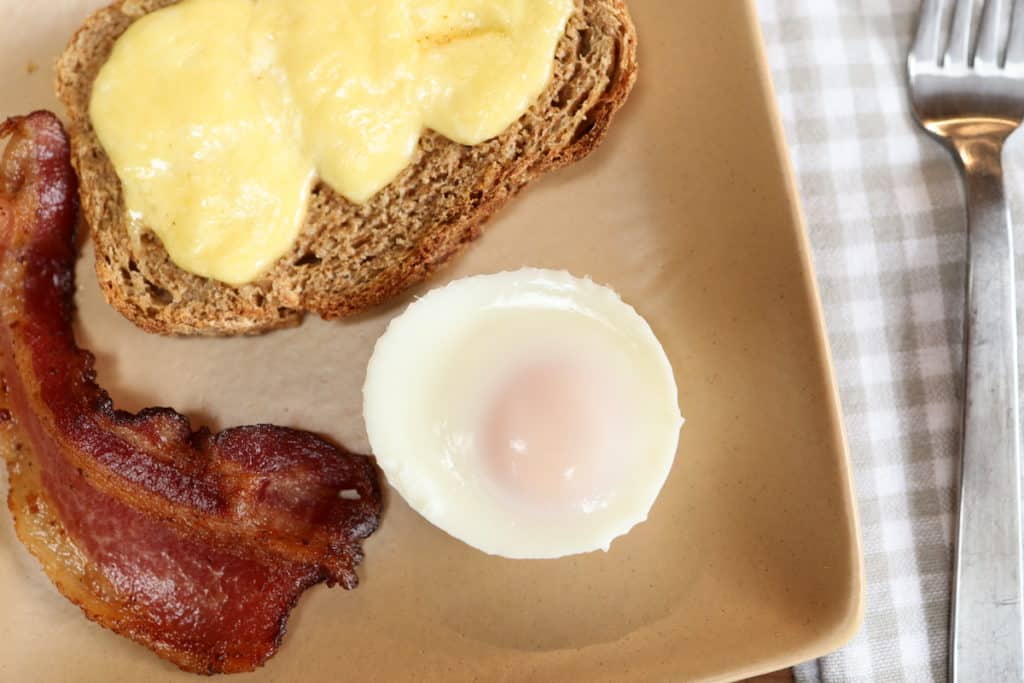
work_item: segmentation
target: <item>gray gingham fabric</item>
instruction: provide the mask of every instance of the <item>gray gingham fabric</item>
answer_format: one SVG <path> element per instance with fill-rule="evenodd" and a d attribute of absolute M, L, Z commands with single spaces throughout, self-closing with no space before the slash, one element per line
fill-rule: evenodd
<path fill-rule="evenodd" d="M 770 63 L 811 240 L 843 404 L 859 502 L 866 565 L 866 616 L 863 629 L 844 650 L 797 668 L 800 682 L 946 681 L 946 669 L 955 476 L 960 419 L 962 312 L 964 295 L 965 215 L 960 178 L 948 153 L 918 129 L 909 112 L 905 81 L 906 52 L 916 24 L 919 0 L 757 0 Z M 1015 216 L 1024 217 L 1024 137 L 1017 137 L 1007 151 L 1008 179 Z M 1017 273 L 1024 274 L 1024 262 L 1018 257 Z M 1024 243 L 1024 231 L 1018 230 L 1017 245 Z"/>

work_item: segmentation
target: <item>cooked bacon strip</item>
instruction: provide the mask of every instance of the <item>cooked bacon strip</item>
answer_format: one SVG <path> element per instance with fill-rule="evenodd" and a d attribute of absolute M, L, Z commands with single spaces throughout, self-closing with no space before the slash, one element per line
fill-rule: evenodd
<path fill-rule="evenodd" d="M 355 587 L 362 540 L 376 529 L 381 506 L 375 469 L 367 458 L 346 453 L 309 433 L 265 425 L 232 429 L 213 436 L 204 429 L 193 433 L 187 419 L 169 409 L 148 409 L 136 415 L 114 410 L 109 396 L 96 384 L 92 355 L 76 347 L 72 331 L 74 234 L 77 217 L 77 181 L 70 164 L 67 137 L 54 114 L 39 112 L 0 125 L 0 139 L 11 137 L 0 162 L 0 360 L 5 382 L 0 417 L 0 449 L 7 463 L 10 482 L 9 504 L 21 542 L 36 556 L 55 585 L 91 619 L 146 646 L 183 669 L 201 673 L 250 671 L 265 662 L 278 648 L 290 609 L 305 589 L 319 582 Z"/>

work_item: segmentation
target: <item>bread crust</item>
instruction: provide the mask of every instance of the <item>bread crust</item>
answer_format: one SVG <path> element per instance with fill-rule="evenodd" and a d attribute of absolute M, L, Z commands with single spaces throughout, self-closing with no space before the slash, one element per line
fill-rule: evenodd
<path fill-rule="evenodd" d="M 398 178 L 363 206 L 349 202 L 321 182 L 314 189 L 306 221 L 292 250 L 256 281 L 237 287 L 193 275 L 175 266 L 154 234 L 146 229 L 137 243 L 129 237 L 121 184 L 92 127 L 88 113 L 92 84 L 120 35 L 138 18 L 179 0 L 119 0 L 88 17 L 57 63 L 57 93 L 68 109 L 74 164 L 80 177 L 82 213 L 96 248 L 96 274 L 107 302 L 139 327 L 151 333 L 182 335 L 228 335 L 255 334 L 298 324 L 306 310 L 331 320 L 357 314 L 382 303 L 435 273 L 481 235 L 488 219 L 532 181 L 549 172 L 582 159 L 599 145 L 635 83 L 637 73 L 636 32 L 623 0 L 579 0 L 557 48 L 553 80 L 531 109 L 502 135 L 483 144 L 467 148 L 429 131 L 423 135 L 413 162 Z"/>

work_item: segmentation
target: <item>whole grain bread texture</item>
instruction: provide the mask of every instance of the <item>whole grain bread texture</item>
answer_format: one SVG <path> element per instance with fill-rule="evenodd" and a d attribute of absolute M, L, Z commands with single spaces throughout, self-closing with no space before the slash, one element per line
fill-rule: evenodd
<path fill-rule="evenodd" d="M 363 205 L 352 203 L 323 183 L 315 185 L 303 229 L 293 248 L 259 279 L 238 288 L 184 271 L 172 262 L 155 234 L 143 227 L 140 240 L 131 239 L 120 181 L 91 124 L 88 111 L 93 83 L 117 40 L 135 20 L 178 0 L 120 0 L 93 14 L 78 31 L 57 63 L 57 93 L 68 109 L 74 164 L 80 178 L 82 214 L 95 244 L 97 277 L 108 303 L 137 325 L 150 333 L 185 335 L 225 335 L 254 334 L 297 324 L 306 310 L 330 320 L 356 314 L 383 302 L 430 275 L 482 234 L 483 224 L 512 197 L 540 175 L 583 158 L 600 143 L 636 80 L 636 33 L 623 0 L 579 0 L 557 49 L 552 81 L 530 110 L 499 137 L 475 146 L 462 146 L 427 130 L 412 162 L 394 181 Z"/>

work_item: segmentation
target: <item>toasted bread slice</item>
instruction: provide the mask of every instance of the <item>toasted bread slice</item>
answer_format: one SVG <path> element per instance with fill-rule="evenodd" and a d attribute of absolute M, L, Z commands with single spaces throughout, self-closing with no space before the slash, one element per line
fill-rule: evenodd
<path fill-rule="evenodd" d="M 384 301 L 428 276 L 480 235 L 485 221 L 526 185 L 544 173 L 581 159 L 598 145 L 636 80 L 636 32 L 622 0 L 579 0 L 557 49 L 553 80 L 532 108 L 498 138 L 469 148 L 427 131 L 412 162 L 395 181 L 363 205 L 353 204 L 321 182 L 314 189 L 306 221 L 294 248 L 256 281 L 237 288 L 178 269 L 153 233 L 143 229 L 141 244 L 130 238 L 120 182 L 92 127 L 88 113 L 93 83 L 118 38 L 136 19 L 178 0 L 121 0 L 93 14 L 74 37 L 57 64 L 57 91 L 69 111 L 74 163 L 80 177 L 82 212 L 95 244 L 97 277 L 108 302 L 141 328 L 153 333 L 191 335 L 253 334 L 298 323 L 306 310 L 330 319 L 356 314 Z"/>

